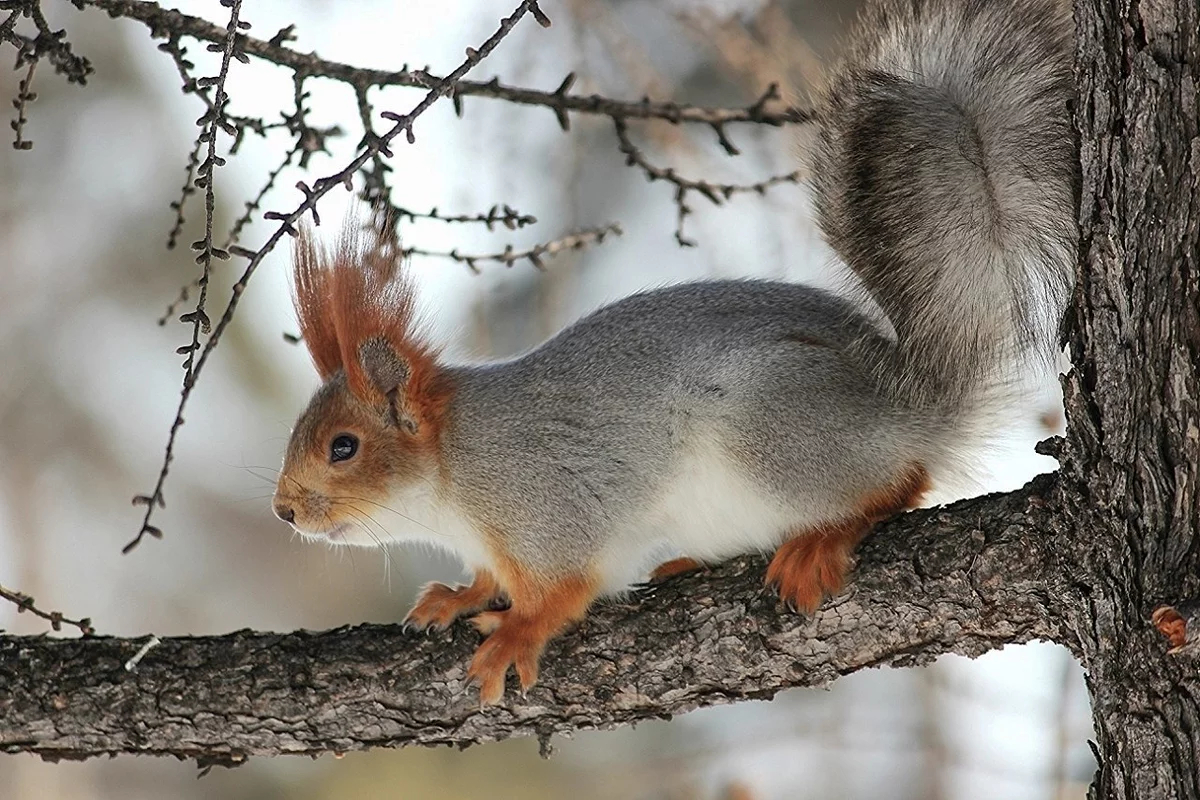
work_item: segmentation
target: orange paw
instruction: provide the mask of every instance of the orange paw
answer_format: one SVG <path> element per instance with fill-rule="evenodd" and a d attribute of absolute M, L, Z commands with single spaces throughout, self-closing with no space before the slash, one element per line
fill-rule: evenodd
<path fill-rule="evenodd" d="M 930 487 L 929 475 L 921 464 L 914 464 L 901 474 L 896 483 L 864 496 L 858 513 L 843 520 L 800 531 L 777 550 L 766 572 L 766 584 L 778 588 L 781 597 L 803 612 L 814 613 L 825 596 L 837 593 L 843 586 L 850 567 L 854 549 L 875 523 L 903 510 L 915 507 Z"/>
<path fill-rule="evenodd" d="M 511 611 L 489 611 L 476 616 L 471 622 L 488 636 L 476 651 L 467 674 L 468 678 L 479 685 L 481 703 L 485 705 L 495 704 L 503 697 L 506 674 L 510 666 L 514 666 L 523 692 L 537 681 L 539 659 L 548 637 L 538 632 L 537 627 L 518 617 L 511 616 Z"/>
<path fill-rule="evenodd" d="M 700 561 L 686 557 L 679 557 L 663 563 L 650 572 L 649 583 L 657 583 L 677 575 L 696 570 L 704 566 Z"/>
<path fill-rule="evenodd" d="M 446 628 L 458 617 L 472 614 L 483 609 L 500 596 L 499 588 L 490 576 L 481 572 L 469 586 L 451 587 L 438 582 L 429 583 L 423 588 L 417 601 L 406 617 L 405 622 L 420 628 L 434 627 L 440 629 Z"/>
<path fill-rule="evenodd" d="M 850 567 L 852 550 L 862 535 L 860 531 L 851 529 L 820 532 L 800 535 L 786 542 L 778 549 L 767 570 L 766 583 L 777 588 L 782 598 L 794 605 L 797 610 L 810 614 L 815 612 L 826 595 L 832 595 L 841 590 Z"/>

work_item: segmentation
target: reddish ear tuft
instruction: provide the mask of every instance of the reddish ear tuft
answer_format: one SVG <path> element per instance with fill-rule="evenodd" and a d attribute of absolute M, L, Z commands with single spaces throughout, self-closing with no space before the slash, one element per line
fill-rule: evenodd
<path fill-rule="evenodd" d="M 334 272 L 329 268 L 328 255 L 316 247 L 310 226 L 302 225 L 293 247 L 293 277 L 292 294 L 301 334 L 322 380 L 326 380 L 342 366 L 341 357 L 333 311 L 335 287 Z"/>
<path fill-rule="evenodd" d="M 314 246 L 310 231 L 302 229 L 295 255 L 295 300 L 302 331 L 323 380 L 339 369 L 344 369 L 349 387 L 357 397 L 373 405 L 398 404 L 396 411 L 433 435 L 451 390 L 431 346 L 418 335 L 415 314 L 415 287 L 404 269 L 403 255 L 398 246 L 382 238 L 377 230 L 352 217 L 345 223 L 335 253 Z M 396 376 L 389 385 L 383 385 L 385 376 Z M 381 362 L 390 368 L 381 371 Z"/>
<path fill-rule="evenodd" d="M 385 241 L 374 227 L 366 228 L 360 220 L 349 219 L 342 230 L 332 268 L 335 278 L 334 311 L 342 363 L 351 390 L 363 400 L 378 405 L 387 401 L 386 393 L 394 387 L 380 387 L 363 364 L 364 349 L 377 349 L 381 345 L 388 346 L 399 362 L 433 358 L 430 348 L 417 336 L 415 329 L 415 287 L 403 267 L 403 255 L 395 244 Z"/>

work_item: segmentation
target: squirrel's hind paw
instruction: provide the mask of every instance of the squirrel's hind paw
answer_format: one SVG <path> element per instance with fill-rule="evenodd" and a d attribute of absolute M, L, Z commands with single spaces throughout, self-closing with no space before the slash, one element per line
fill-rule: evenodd
<path fill-rule="evenodd" d="M 675 576 L 704 568 L 704 563 L 688 557 L 679 557 L 665 562 L 659 565 L 649 573 L 648 583 L 657 583 Z"/>
<path fill-rule="evenodd" d="M 776 552 L 766 572 L 766 583 L 777 588 L 782 599 L 794 605 L 797 610 L 810 615 L 817 610 L 825 596 L 837 593 L 843 586 L 851 564 L 853 549 L 869 529 L 867 524 L 854 524 L 803 533 L 787 541 Z"/>
<path fill-rule="evenodd" d="M 510 611 L 490 611 L 481 613 L 472 619 L 472 623 L 488 636 L 477 650 L 468 671 L 468 678 L 479 685 L 481 702 L 485 705 L 496 704 L 503 697 L 505 680 L 509 666 L 514 666 L 523 692 L 537 681 L 539 659 L 548 637 L 538 635 L 537 631 L 523 620 L 510 616 Z"/>

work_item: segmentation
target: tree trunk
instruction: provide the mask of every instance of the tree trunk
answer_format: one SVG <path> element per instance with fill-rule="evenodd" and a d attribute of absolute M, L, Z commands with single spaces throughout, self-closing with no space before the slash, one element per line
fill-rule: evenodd
<path fill-rule="evenodd" d="M 1200 638 L 1199 621 L 1191 619 L 1190 645 L 1175 654 L 1150 622 L 1156 608 L 1167 604 L 1192 617 L 1200 590 L 1200 247 L 1200 103 L 1200 14 L 1196 0 L 1143 0 L 1139 3 L 1083 0 L 1076 5 L 1082 180 L 1081 226 L 1083 268 L 1076 306 L 1068 326 L 1076 367 L 1065 387 L 1069 425 L 1059 494 L 1075 536 L 1056 538 L 1066 578 L 1075 589 L 1071 624 L 1078 635 L 1092 699 L 1100 767 L 1090 795 L 1095 798 L 1200 798 L 1200 684 L 1194 640 Z"/>

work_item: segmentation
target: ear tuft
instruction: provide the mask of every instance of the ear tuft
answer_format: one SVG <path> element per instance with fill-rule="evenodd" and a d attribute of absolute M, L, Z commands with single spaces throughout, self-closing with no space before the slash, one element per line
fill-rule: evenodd
<path fill-rule="evenodd" d="M 339 370 L 344 371 L 350 391 L 360 400 L 378 409 L 388 408 L 395 424 L 431 442 L 437 440 L 439 426 L 454 390 L 449 377 L 437 362 L 436 351 L 417 333 L 415 288 L 404 268 L 403 250 L 393 241 L 352 215 L 346 221 L 334 252 L 315 247 L 310 230 L 303 227 L 295 249 L 295 302 L 303 336 L 323 381 Z"/>
<path fill-rule="evenodd" d="M 302 224 L 293 249 L 293 272 L 292 295 L 301 335 L 321 379 L 326 380 L 342 366 L 334 309 L 336 305 L 336 284 L 334 272 L 330 267 L 328 255 L 317 248 L 313 238 L 312 229 L 306 224 Z"/>

